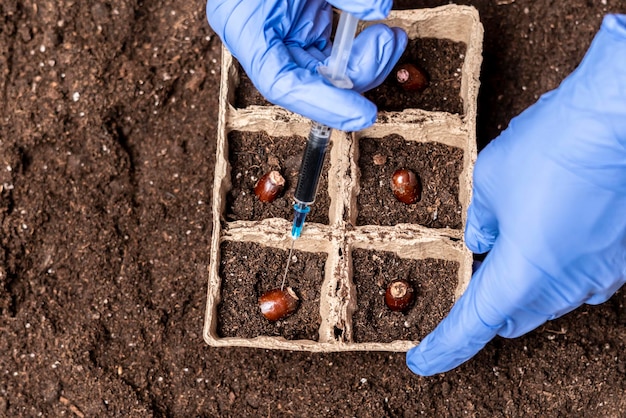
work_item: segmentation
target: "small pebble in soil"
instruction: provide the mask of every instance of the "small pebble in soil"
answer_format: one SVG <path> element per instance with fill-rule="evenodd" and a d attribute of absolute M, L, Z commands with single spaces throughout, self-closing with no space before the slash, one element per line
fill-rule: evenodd
<path fill-rule="evenodd" d="M 383 165 L 386 163 L 387 159 L 387 157 L 381 154 L 375 154 L 372 158 L 373 163 L 378 166 Z"/>

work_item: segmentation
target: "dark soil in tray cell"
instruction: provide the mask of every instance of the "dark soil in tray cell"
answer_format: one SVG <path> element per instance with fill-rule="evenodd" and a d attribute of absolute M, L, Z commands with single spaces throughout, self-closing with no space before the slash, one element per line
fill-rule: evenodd
<path fill-rule="evenodd" d="M 410 39 L 405 51 L 397 64 L 411 63 L 424 71 L 429 79 L 427 87 L 420 92 L 404 90 L 396 80 L 396 73 L 395 68 L 383 83 L 376 88 L 366 92 L 365 96 L 376 104 L 381 111 L 400 111 L 411 108 L 416 108 L 431 111 L 442 111 L 455 114 L 463 114 L 463 103 L 460 96 L 461 78 L 461 71 L 465 56 L 466 47 L 464 43 L 444 39 L 426 38 Z"/>
<path fill-rule="evenodd" d="M 459 148 L 437 143 L 420 143 L 406 140 L 401 136 L 393 134 L 383 138 L 359 138 L 359 147 L 360 191 L 357 197 L 357 225 L 374 225 L 391 226 L 400 223 L 412 223 L 434 228 L 448 227 L 456 229 L 461 228 L 461 205 L 459 201 L 459 177 L 462 170 L 463 151 Z M 411 169 L 419 177 L 422 188 L 421 198 L 418 202 L 408 205 L 397 200 L 390 189 L 390 181 L 394 171 L 401 168 Z"/>
<path fill-rule="evenodd" d="M 235 101 L 234 106 L 239 109 L 254 105 L 263 106 L 271 106 L 272 104 L 264 98 L 264 97 L 256 88 L 239 63 L 235 61 L 235 64 L 238 70 L 239 78 L 239 82 L 235 89 L 235 96 L 234 94 Z"/>
<path fill-rule="evenodd" d="M 290 340 L 306 339 L 316 341 L 321 320 L 319 312 L 320 300 L 320 288 L 322 284 L 326 259 L 326 253 L 310 253 L 294 250 L 285 285 L 292 287 L 300 300 L 298 309 L 290 316 L 275 322 L 271 322 L 261 315 L 257 299 L 264 293 L 281 285 L 289 251 L 264 246 L 254 243 L 226 241 L 221 246 L 220 276 L 221 280 L 221 302 L 218 308 L 218 334 L 222 337 L 230 337 L 253 338 L 259 336 L 281 336 Z"/>
<path fill-rule="evenodd" d="M 231 164 L 231 173 L 232 189 L 227 193 L 226 219 L 230 221 L 235 220 L 259 220 L 276 217 L 292 220 L 294 195 L 297 184 L 300 165 L 306 142 L 306 138 L 300 136 L 282 137 L 273 137 L 264 132 L 253 132 L 233 131 L 228 134 L 229 154 L 229 160 Z M 330 166 L 330 146 L 329 146 L 319 182 L 318 190 L 315 203 L 311 207 L 311 211 L 307 216 L 307 222 L 313 222 L 325 224 L 329 224 L 329 217 L 330 197 L 328 193 L 328 170 Z M 286 183 L 283 193 L 272 202 L 261 202 L 254 193 L 254 187 L 258 179 L 271 170 L 278 170 L 285 179 Z"/>
<path fill-rule="evenodd" d="M 367 342 L 391 342 L 397 340 L 420 340 L 436 327 L 449 311 L 454 301 L 454 294 L 458 281 L 458 262 L 428 258 L 419 260 L 400 258 L 393 252 L 355 249 L 352 252 L 353 278 L 357 291 L 357 309 L 353 315 L 353 340 L 358 343 Z M 416 292 L 416 299 L 411 308 L 404 313 L 391 311 L 384 302 L 386 287 L 395 279 L 403 279 L 411 283 Z"/>

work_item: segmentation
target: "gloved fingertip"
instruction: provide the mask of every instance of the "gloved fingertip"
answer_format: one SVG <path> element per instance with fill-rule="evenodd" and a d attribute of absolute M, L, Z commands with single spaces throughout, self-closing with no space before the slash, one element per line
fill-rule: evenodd
<path fill-rule="evenodd" d="M 610 14 L 605 16 L 602 23 L 602 27 L 607 29 L 616 34 L 622 37 L 626 37 L 626 14 Z"/>
<path fill-rule="evenodd" d="M 354 83 L 353 90 L 362 93 L 380 85 L 388 76 L 406 48 L 408 36 L 401 28 L 391 28 L 383 24 L 375 24 L 363 30 L 355 40 L 348 68 L 350 78 Z"/>
<path fill-rule="evenodd" d="M 380 1 L 374 2 L 378 4 L 378 8 L 382 16 L 381 19 L 386 18 L 389 14 L 392 8 L 393 4 L 393 0 L 384 0 Z"/>
<path fill-rule="evenodd" d="M 389 29 L 393 37 L 394 52 L 390 60 L 395 66 L 395 64 L 401 56 L 405 50 L 408 44 L 408 35 L 404 29 L 397 27 L 390 27 Z"/>
<path fill-rule="evenodd" d="M 468 215 L 464 235 L 464 239 L 467 247 L 474 253 L 479 254 L 483 254 L 491 250 L 497 238 L 497 232 L 487 230 L 486 225 L 478 218 L 475 207 L 472 203 L 468 209 Z"/>
<path fill-rule="evenodd" d="M 347 119 L 342 122 L 338 128 L 343 131 L 350 132 L 355 132 L 367 128 L 371 126 L 376 122 L 377 116 L 377 109 L 376 105 L 368 100 L 364 99 L 364 102 L 360 105 L 361 115 L 351 119 Z"/>
<path fill-rule="evenodd" d="M 410 349 L 406 355 L 406 365 L 414 373 L 421 376 L 430 376 L 449 371 L 459 366 L 473 357 L 496 335 L 496 330 L 487 328 L 481 325 L 474 329 L 457 329 L 461 335 L 444 335 L 447 331 L 435 330 L 430 334 L 417 346 Z M 460 322 L 454 325 L 446 324 L 443 328 L 452 326 L 458 328 L 459 323 L 468 326 L 465 320 L 457 317 L 451 320 Z"/>
<path fill-rule="evenodd" d="M 436 328 L 421 341 L 419 345 L 409 350 L 406 355 L 406 363 L 410 370 L 416 374 L 423 376 L 428 376 L 449 371 L 470 359 L 484 347 L 498 332 L 500 325 L 488 326 L 481 320 L 480 307 L 477 303 L 477 298 L 481 292 L 481 281 L 472 279 L 466 291 L 454 305 L 449 313 Z"/>
<path fill-rule="evenodd" d="M 612 285 L 593 295 L 588 298 L 585 302 L 586 304 L 595 305 L 601 304 L 605 302 L 611 298 L 626 282 L 626 277 L 623 276 L 621 280 L 615 281 Z"/>
<path fill-rule="evenodd" d="M 406 47 L 408 40 L 408 35 L 404 29 L 397 27 L 390 27 L 381 23 L 377 23 L 366 28 L 358 35 L 357 39 L 358 39 L 356 47 L 358 48 L 358 42 L 362 43 L 365 38 L 375 39 L 377 42 L 373 42 L 369 45 L 375 45 L 380 46 L 388 44 L 393 45 L 395 51 L 394 54 L 400 56 Z M 380 51 L 377 52 L 380 56 Z"/>
<path fill-rule="evenodd" d="M 490 251 L 493 246 L 495 239 L 487 239 L 477 228 L 472 225 L 468 223 L 466 226 L 464 237 L 466 245 L 473 253 L 478 254 L 484 254 Z"/>
<path fill-rule="evenodd" d="M 405 50 L 408 43 L 408 36 L 407 32 L 403 29 L 398 27 L 391 27 L 390 29 L 392 30 L 396 38 L 397 42 L 397 47 L 403 51 Z"/>
<path fill-rule="evenodd" d="M 409 350 L 406 355 L 406 365 L 413 373 L 417 375 L 426 377 L 431 376 L 437 372 L 432 371 L 427 360 L 423 354 L 419 349 L 419 345 Z"/>

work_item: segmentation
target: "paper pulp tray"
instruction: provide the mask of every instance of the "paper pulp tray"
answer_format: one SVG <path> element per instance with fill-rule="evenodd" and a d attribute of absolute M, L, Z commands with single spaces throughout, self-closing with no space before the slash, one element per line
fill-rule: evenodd
<path fill-rule="evenodd" d="M 233 200 L 246 198 L 251 205 L 259 205 L 250 189 L 233 197 L 234 184 L 254 181 L 268 166 L 275 165 L 286 171 L 303 154 L 284 156 L 278 148 L 288 140 L 304 144 L 310 128 L 310 120 L 267 103 L 237 108 L 234 103 L 237 90 L 245 77 L 235 59 L 223 48 L 216 163 L 213 190 L 211 255 L 204 337 L 210 346 L 237 346 L 322 352 L 359 350 L 405 351 L 414 346 L 446 315 L 453 303 L 463 292 L 471 277 L 472 255 L 462 242 L 466 213 L 471 196 L 472 171 L 476 156 L 476 108 L 482 52 L 483 29 L 477 12 L 473 7 L 449 5 L 431 9 L 393 11 L 384 23 L 405 29 L 411 40 L 433 38 L 463 43 L 465 47 L 460 70 L 461 113 L 430 111 L 415 108 L 392 112 L 381 111 L 375 125 L 360 132 L 348 133 L 334 130 L 316 202 L 300 239 L 295 242 L 295 255 L 287 282 L 300 295 L 300 306 L 294 315 L 276 323 L 269 322 L 260 314 L 257 299 L 263 292 L 279 286 L 291 243 L 292 193 L 286 192 L 267 217 L 255 219 L 253 214 L 229 214 Z M 363 224 L 359 219 L 359 200 L 369 189 L 361 186 L 363 169 L 371 160 L 362 148 L 367 140 L 371 146 L 384 146 L 390 135 L 415 152 L 432 153 L 429 147 L 457 149 L 458 185 L 451 189 L 458 191 L 458 225 L 433 228 L 405 219 L 394 225 Z M 408 313 L 389 312 L 384 305 L 384 288 L 401 267 L 412 273 L 404 276 L 417 288 L 417 301 Z M 232 169 L 246 153 L 259 156 L 262 166 Z M 247 138 L 255 145 L 247 149 L 235 147 L 234 142 Z M 424 193 L 430 193 L 428 179 L 423 179 Z M 438 281 L 433 275 L 443 273 L 451 277 Z M 360 31 L 364 26 L 376 22 L 361 22 Z M 388 209 L 383 201 L 380 213 Z"/>

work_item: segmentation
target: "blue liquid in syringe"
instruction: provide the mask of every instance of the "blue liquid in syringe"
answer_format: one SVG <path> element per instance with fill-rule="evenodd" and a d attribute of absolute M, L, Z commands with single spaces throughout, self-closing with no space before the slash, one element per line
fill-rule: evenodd
<path fill-rule="evenodd" d="M 304 204 L 300 203 L 294 203 L 294 219 L 292 227 L 292 231 L 291 234 L 293 239 L 299 238 L 301 235 L 307 213 L 310 211 L 310 207 Z"/>
<path fill-rule="evenodd" d="M 306 216 L 310 210 L 310 206 L 315 200 L 316 193 L 326 152 L 329 142 L 332 129 L 330 127 L 314 122 L 309 135 L 302 161 L 295 195 L 294 214 L 294 220 L 291 234 L 293 239 L 299 238 L 302 232 Z"/>

